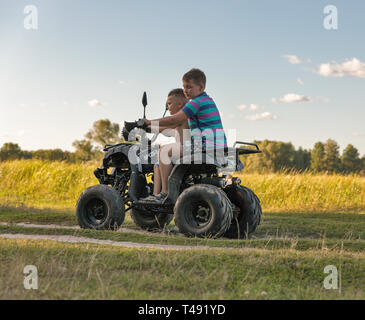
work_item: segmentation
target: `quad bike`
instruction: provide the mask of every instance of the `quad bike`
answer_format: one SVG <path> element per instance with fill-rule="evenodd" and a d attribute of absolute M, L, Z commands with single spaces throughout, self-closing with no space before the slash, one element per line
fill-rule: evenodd
<path fill-rule="evenodd" d="M 259 199 L 251 189 L 241 185 L 240 179 L 227 174 L 227 170 L 236 171 L 244 169 L 238 155 L 257 153 L 262 152 L 256 144 L 241 142 L 237 141 L 232 148 L 224 148 L 224 157 L 218 158 L 208 150 L 204 149 L 197 153 L 192 146 L 189 161 L 185 161 L 186 155 L 177 161 L 168 179 L 168 201 L 161 203 L 146 202 L 142 199 L 152 194 L 153 188 L 153 171 L 159 146 L 153 145 L 158 133 L 151 139 L 147 137 L 144 120 L 133 122 L 125 122 L 122 133 L 125 142 L 113 145 L 106 145 L 104 149 L 105 153 L 101 167 L 96 169 L 94 173 L 100 184 L 88 188 L 82 193 L 77 202 L 76 211 L 78 222 L 81 228 L 96 229 L 116 229 L 124 222 L 125 212 L 130 211 L 131 217 L 137 226 L 143 229 L 151 231 L 165 228 L 173 219 L 180 232 L 188 236 L 241 238 L 248 237 L 256 228 L 260 222 L 262 212 Z M 144 93 L 142 101 L 145 110 L 147 103 L 146 93 Z M 235 148 L 236 145 L 249 145 L 256 148 Z M 146 148 L 141 148 L 143 137 L 147 141 Z M 141 136 L 136 133 L 133 137 L 133 132 L 140 130 Z M 152 178 L 152 182 L 147 181 L 148 176 Z"/>

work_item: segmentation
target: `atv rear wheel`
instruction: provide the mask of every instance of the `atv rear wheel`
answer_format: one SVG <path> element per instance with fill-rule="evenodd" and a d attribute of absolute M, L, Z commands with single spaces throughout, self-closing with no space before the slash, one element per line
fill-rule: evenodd
<path fill-rule="evenodd" d="M 230 225 L 233 216 L 232 207 L 230 201 L 224 192 L 216 186 L 205 184 L 197 184 L 185 189 L 178 198 L 174 208 L 175 222 L 180 232 L 188 236 L 207 237 L 220 237 L 226 232 Z"/>
<path fill-rule="evenodd" d="M 163 213 L 156 213 L 141 209 L 140 209 L 135 208 L 131 209 L 131 217 L 135 224 L 141 228 L 149 231 L 160 230 L 164 228 L 171 222 L 173 218 L 173 214 Z"/>
<path fill-rule="evenodd" d="M 256 228 L 260 223 L 262 212 L 260 201 L 251 189 L 243 186 L 230 186 L 224 190 L 230 200 L 238 209 L 234 211 L 234 215 L 229 228 L 223 237 L 232 238 L 244 238 L 249 236 Z"/>
<path fill-rule="evenodd" d="M 88 188 L 82 193 L 77 202 L 76 209 L 76 214 L 78 222 L 81 228 L 103 230 L 117 229 L 123 222 L 125 217 L 125 210 L 124 203 L 118 191 L 108 186 L 100 184 Z"/>

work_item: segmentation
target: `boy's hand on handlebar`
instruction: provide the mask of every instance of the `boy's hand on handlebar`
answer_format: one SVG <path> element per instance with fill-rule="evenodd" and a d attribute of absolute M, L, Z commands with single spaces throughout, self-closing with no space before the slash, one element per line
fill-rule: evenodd
<path fill-rule="evenodd" d="M 146 126 L 146 128 L 150 128 L 151 126 L 151 121 L 145 118 L 141 119 L 145 122 Z"/>

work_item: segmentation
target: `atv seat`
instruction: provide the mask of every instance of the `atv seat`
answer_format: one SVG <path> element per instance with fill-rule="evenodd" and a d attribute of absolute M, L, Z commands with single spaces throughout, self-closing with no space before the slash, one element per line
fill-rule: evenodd
<path fill-rule="evenodd" d="M 261 152 L 256 144 L 241 142 L 237 141 L 234 145 L 239 144 L 243 144 L 252 145 L 256 147 L 256 149 L 242 148 L 228 147 L 220 148 L 208 147 L 204 145 L 199 148 L 191 144 L 191 147 L 184 147 L 183 152 L 183 157 L 172 162 L 175 164 L 212 164 L 223 168 L 233 166 L 237 167 L 235 170 L 239 170 L 243 169 L 243 165 L 239 159 L 239 155 L 257 153 Z"/>

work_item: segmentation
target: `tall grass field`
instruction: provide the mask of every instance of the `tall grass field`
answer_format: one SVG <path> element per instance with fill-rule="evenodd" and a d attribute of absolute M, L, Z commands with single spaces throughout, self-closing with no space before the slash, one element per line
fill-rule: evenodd
<path fill-rule="evenodd" d="M 365 262 L 365 216 L 359 213 L 365 213 L 365 177 L 355 176 L 302 174 L 288 173 L 269 174 L 237 173 L 244 185 L 252 189 L 261 200 L 263 211 L 263 220 L 250 239 L 210 239 L 188 238 L 166 230 L 160 233 L 141 233 L 128 214 L 123 224 L 124 232 L 76 229 L 72 226 L 77 224 L 75 213 L 76 201 L 84 189 L 99 183 L 92 173 L 101 163 L 74 164 L 31 160 L 0 162 L 0 235 L 0 299 L 345 299 L 365 299 L 365 280 L 363 273 Z M 183 250 L 169 249 L 125 248 L 107 244 L 85 243 L 86 239 L 148 244 L 190 246 Z M 24 277 L 23 268 L 29 264 L 37 266 L 39 278 L 39 290 L 25 290 L 23 286 Z M 337 266 L 340 277 L 338 290 L 329 290 L 324 287 L 324 268 L 329 265 Z M 59 243 L 54 239 L 61 236 L 81 238 L 83 243 Z M 48 239 L 27 239 L 27 236 L 44 236 Z M 46 224 L 58 224 L 61 228 L 53 228 Z"/>
<path fill-rule="evenodd" d="M 246 174 L 244 172 L 233 174 L 240 177 L 244 185 L 252 189 L 259 197 L 264 211 L 277 212 L 315 212 L 342 212 L 365 213 L 365 177 L 354 175 L 343 176 L 335 174 L 331 175 L 306 173 L 298 174 L 293 173 L 261 174 Z M 54 209 L 73 209 L 79 196 L 85 188 L 99 183 L 93 173 L 94 169 L 100 165 L 99 163 L 72 164 L 60 162 L 53 162 L 34 160 L 0 162 L 0 207 L 30 207 L 43 209 L 47 208 Z"/>

